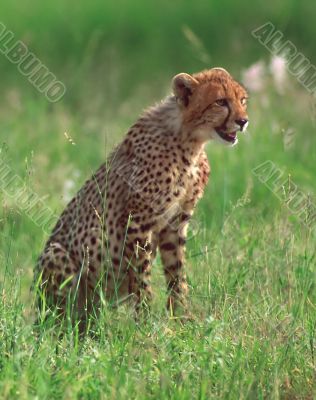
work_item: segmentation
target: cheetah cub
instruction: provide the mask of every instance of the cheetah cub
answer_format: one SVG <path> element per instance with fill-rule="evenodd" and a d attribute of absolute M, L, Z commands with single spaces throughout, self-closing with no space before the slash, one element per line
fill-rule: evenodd
<path fill-rule="evenodd" d="M 207 183 L 210 169 L 204 148 L 208 141 L 214 139 L 231 146 L 237 143 L 237 132 L 245 130 L 248 124 L 246 109 L 247 91 L 223 68 L 214 68 L 192 75 L 181 73 L 175 76 L 172 82 L 173 94 L 157 105 L 147 110 L 129 130 L 123 140 L 110 155 L 108 159 L 84 185 L 66 207 L 49 238 L 36 268 L 39 287 L 51 304 L 65 312 L 67 300 L 71 295 L 78 314 L 92 311 L 104 298 L 113 301 L 129 298 L 133 299 L 137 310 L 148 304 L 152 296 L 150 281 L 152 263 L 159 248 L 168 291 L 167 307 L 173 311 L 179 306 L 186 308 L 187 285 L 184 259 L 186 236 L 189 221 Z"/>

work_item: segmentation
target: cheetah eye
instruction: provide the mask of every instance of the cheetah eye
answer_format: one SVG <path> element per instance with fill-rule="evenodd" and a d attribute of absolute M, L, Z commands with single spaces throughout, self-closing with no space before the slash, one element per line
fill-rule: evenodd
<path fill-rule="evenodd" d="M 240 102 L 243 106 L 244 105 L 247 103 L 247 98 L 245 97 L 241 99 Z"/>
<path fill-rule="evenodd" d="M 226 99 L 217 99 L 215 103 L 220 106 L 223 107 L 227 107 L 228 105 L 228 103 Z"/>

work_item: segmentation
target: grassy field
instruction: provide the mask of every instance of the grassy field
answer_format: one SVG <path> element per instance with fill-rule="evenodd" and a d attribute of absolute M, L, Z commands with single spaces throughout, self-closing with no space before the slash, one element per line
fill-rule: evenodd
<path fill-rule="evenodd" d="M 289 75 L 280 92 L 275 82 L 277 72 L 269 70 L 270 55 L 250 34 L 251 30 L 270 19 L 313 61 L 310 37 L 316 33 L 309 1 L 286 1 L 249 8 L 246 0 L 240 1 L 240 9 L 230 1 L 214 2 L 213 8 L 206 2 L 198 1 L 195 6 L 176 1 L 163 10 L 142 0 L 132 7 L 126 0 L 105 5 L 100 0 L 91 5 L 71 6 L 58 0 L 48 6 L 36 1 L 22 5 L 13 0 L 2 5 L 2 20 L 66 85 L 67 93 L 61 101 L 51 104 L 0 54 L 0 63 L 3 73 L 0 104 L 0 158 L 20 179 L 20 183 L 39 196 L 45 205 L 58 214 L 84 181 L 100 164 L 142 110 L 168 93 L 172 74 L 183 71 L 191 72 L 221 64 L 242 80 L 243 72 L 252 63 L 263 59 L 263 87 L 252 93 L 249 108 L 250 130 L 233 149 L 210 143 L 207 147 L 212 173 L 205 195 L 198 207 L 187 250 L 187 267 L 190 290 L 190 306 L 195 320 L 184 324 L 164 311 L 166 296 L 160 260 L 155 261 L 153 285 L 155 297 L 151 314 L 147 322 L 137 324 L 126 306 L 113 311 L 105 305 L 91 335 L 80 341 L 75 331 L 70 330 L 58 340 L 58 328 L 46 323 L 34 332 L 34 294 L 29 291 L 35 261 L 49 234 L 35 224 L 14 195 L 5 189 L 5 180 L 0 182 L 0 399 L 312 399 L 316 397 L 316 321 L 315 222 L 309 229 L 304 222 L 310 215 L 296 215 L 288 207 L 288 185 L 295 186 L 316 205 L 316 169 L 315 100 Z M 271 179 L 265 185 L 257 167 L 270 160 L 283 172 L 282 185 L 276 185 L 273 193 Z M 221 23 L 223 4 L 232 9 Z M 16 16 L 15 7 L 20 7 L 20 15 Z M 208 40 L 217 33 L 217 40 Z"/>

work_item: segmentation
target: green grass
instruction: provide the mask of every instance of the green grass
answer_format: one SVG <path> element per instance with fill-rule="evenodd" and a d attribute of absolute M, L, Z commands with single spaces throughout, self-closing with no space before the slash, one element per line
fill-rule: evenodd
<path fill-rule="evenodd" d="M 190 287 L 190 306 L 195 316 L 195 322 L 184 324 L 169 317 L 163 310 L 166 298 L 161 265 L 156 262 L 154 270 L 154 284 L 155 298 L 152 314 L 147 323 L 137 325 L 126 307 L 115 311 L 105 309 L 96 326 L 95 338 L 88 337 L 81 343 L 73 331 L 58 341 L 55 329 L 42 324 L 38 338 L 33 331 L 32 295 L 29 291 L 33 266 L 46 237 L 8 196 L 3 195 L 0 221 L 2 266 L 0 325 L 0 392 L 3 398 L 135 398 L 139 399 L 158 398 L 202 399 L 219 398 L 311 398 L 315 392 L 315 232 L 309 232 L 287 209 L 250 171 L 268 158 L 290 173 L 294 181 L 303 191 L 310 192 L 315 184 L 315 139 L 310 132 L 310 118 L 299 109 L 291 109 L 292 98 L 282 98 L 282 112 L 278 107 L 281 99 L 271 93 L 269 106 L 262 113 L 257 97 L 253 98 L 250 110 L 253 126 L 249 135 L 241 138 L 237 148 L 228 149 L 212 143 L 207 147 L 212 169 L 210 183 L 197 211 L 198 232 L 188 243 L 188 271 Z M 50 110 L 44 100 L 42 104 L 28 99 L 23 110 L 16 111 L 13 104 L 5 104 L 0 129 L 7 134 L 2 155 L 28 186 L 41 195 L 53 210 L 61 211 L 66 201 L 62 198 L 66 181 L 73 180 L 72 194 L 105 157 L 113 142 L 117 142 L 141 107 L 142 99 L 137 98 L 120 116 L 115 114 L 103 128 L 89 131 L 89 115 L 71 115 L 59 105 Z M 288 120 L 296 129 L 295 143 L 292 149 L 284 151 L 281 126 L 271 133 L 272 121 L 281 121 L 288 114 Z M 62 133 L 68 131 L 77 145 L 72 145 Z M 297 88 L 297 95 L 305 96 L 302 90 Z M 306 148 L 311 150 L 306 158 Z"/>
<path fill-rule="evenodd" d="M 249 134 L 241 137 L 238 146 L 232 149 L 210 142 L 207 149 L 212 170 L 209 184 L 195 214 L 195 228 L 191 233 L 187 251 L 187 268 L 190 291 L 189 303 L 195 321 L 184 323 L 169 316 L 165 310 L 166 295 L 162 269 L 159 259 L 154 264 L 153 288 L 155 295 L 151 314 L 146 322 L 136 323 L 127 306 L 113 310 L 105 305 L 91 335 L 79 340 L 76 330 L 68 329 L 62 338 L 50 320 L 34 330 L 34 294 L 29 291 L 35 262 L 48 236 L 26 214 L 14 198 L 0 190 L 0 399 L 312 399 L 316 397 L 316 292 L 315 229 L 309 230 L 251 171 L 267 160 L 271 160 L 288 175 L 303 193 L 310 194 L 315 204 L 316 148 L 315 128 L 309 95 L 292 79 L 283 96 L 277 94 L 270 79 L 263 93 L 252 94 L 249 110 L 250 120 Z M 231 9 L 226 19 L 221 20 L 222 10 L 219 2 L 214 1 L 214 8 L 200 0 L 194 8 L 179 8 L 179 2 L 170 3 L 167 12 L 153 5 L 140 13 L 145 1 L 139 1 L 135 7 L 121 1 L 106 6 L 101 2 L 71 9 L 74 18 L 67 25 L 62 21 L 69 9 L 65 2 L 57 1 L 47 9 L 39 2 L 22 10 L 31 18 L 31 23 L 13 13 L 14 0 L 3 5 L 3 21 L 30 44 L 32 48 L 67 85 L 67 94 L 62 101 L 52 105 L 28 83 L 8 61 L 0 57 L 6 76 L 3 81 L 0 114 L 1 150 L 0 155 L 30 190 L 38 194 L 55 213 L 60 213 L 68 200 L 99 165 L 142 110 L 167 94 L 172 73 L 196 71 L 207 66 L 197 49 L 184 38 L 182 27 L 187 25 L 201 38 L 213 66 L 221 64 L 237 73 L 237 79 L 250 60 L 268 57 L 265 49 L 250 36 L 250 30 L 271 18 L 308 53 L 310 46 L 303 39 L 314 33 L 315 25 L 305 0 L 299 10 L 295 1 L 261 5 L 261 13 L 253 7 L 237 10 L 237 3 L 224 2 Z M 294 143 L 289 149 L 284 147 L 284 130 L 294 128 Z M 208 38 L 223 29 L 221 46 Z M 234 23 L 244 12 L 244 30 L 238 30 Z M 232 52 L 225 53 L 219 48 L 228 46 Z M 74 146 L 64 132 L 74 140 Z M 180 56 L 174 57 L 175 47 Z"/>

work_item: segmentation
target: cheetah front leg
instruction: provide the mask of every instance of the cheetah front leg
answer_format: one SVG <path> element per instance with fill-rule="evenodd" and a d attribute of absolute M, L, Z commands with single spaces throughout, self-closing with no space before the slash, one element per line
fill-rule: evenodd
<path fill-rule="evenodd" d="M 187 305 L 187 299 L 188 288 L 186 276 L 184 268 L 185 256 L 185 246 L 188 224 L 191 214 L 183 212 L 170 224 L 161 231 L 159 237 L 159 247 L 162 261 L 164 268 L 164 272 L 166 279 L 168 294 L 167 308 L 173 313 L 176 309 L 180 307 L 186 311 Z"/>
<path fill-rule="evenodd" d="M 129 277 L 129 293 L 135 295 L 135 302 L 136 312 L 139 313 L 143 310 L 148 310 L 152 299 L 151 276 L 151 267 L 153 250 L 151 240 L 151 234 L 147 233 L 142 235 L 137 235 L 129 234 L 126 241 L 125 250 L 125 260 L 127 264 L 127 268 Z"/>

